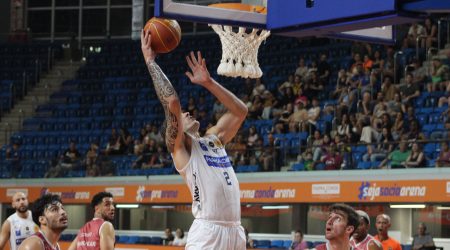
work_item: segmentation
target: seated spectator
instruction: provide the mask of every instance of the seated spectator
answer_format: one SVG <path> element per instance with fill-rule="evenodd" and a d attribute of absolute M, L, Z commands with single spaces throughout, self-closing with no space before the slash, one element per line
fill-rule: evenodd
<path fill-rule="evenodd" d="M 244 139 L 244 136 L 240 133 L 233 138 L 233 139 L 231 143 L 227 144 L 226 149 L 227 147 L 227 152 L 231 152 L 229 154 L 230 159 L 233 163 L 235 165 L 246 165 L 246 155 L 247 145 Z"/>
<path fill-rule="evenodd" d="M 318 71 L 317 69 L 318 76 L 321 81 L 322 82 L 327 85 L 329 81 L 331 73 L 331 67 L 327 61 L 327 57 L 326 54 L 321 54 L 319 63 L 318 64 Z"/>
<path fill-rule="evenodd" d="M 184 231 L 180 228 L 177 228 L 176 232 L 175 237 L 171 245 L 176 246 L 185 246 L 187 242 L 187 236 L 184 235 Z"/>
<path fill-rule="evenodd" d="M 172 163 L 172 159 L 163 146 L 159 145 L 158 147 L 157 145 L 157 152 L 153 153 L 148 163 L 143 163 L 141 168 L 143 169 L 152 168 L 162 168 L 171 164 Z"/>
<path fill-rule="evenodd" d="M 249 133 L 247 139 L 247 146 L 251 148 L 255 146 L 256 145 L 256 141 L 260 138 L 259 134 L 258 134 L 255 126 L 254 125 L 249 128 Z"/>
<path fill-rule="evenodd" d="M 337 79 L 336 84 L 336 88 L 334 92 L 329 96 L 332 98 L 338 98 L 341 94 L 342 92 L 346 90 L 347 86 L 348 79 L 348 75 L 345 69 L 340 69 L 342 70 L 339 70 Z"/>
<path fill-rule="evenodd" d="M 325 164 L 325 170 L 337 170 L 341 169 L 341 164 L 342 166 L 343 161 L 342 157 L 336 152 L 337 150 L 335 145 L 330 145 L 327 150 L 326 154 L 322 157 L 321 162 Z"/>
<path fill-rule="evenodd" d="M 285 82 L 284 82 L 278 87 L 278 91 L 281 93 L 284 88 L 291 87 L 293 86 L 294 80 L 295 79 L 293 74 L 290 74 Z"/>
<path fill-rule="evenodd" d="M 313 97 L 312 100 L 312 105 L 308 110 L 306 115 L 305 120 L 301 121 L 301 131 L 310 133 L 316 129 L 317 125 L 317 121 L 320 117 L 321 111 L 319 100 L 318 101 L 317 97 Z"/>
<path fill-rule="evenodd" d="M 411 120 L 413 121 L 409 121 L 409 131 L 408 131 L 404 134 L 404 138 L 410 141 L 423 140 L 427 139 L 426 138 L 424 134 L 420 131 L 420 126 L 418 121 L 416 120 Z"/>
<path fill-rule="evenodd" d="M 434 250 L 435 246 L 434 241 L 431 235 L 426 232 L 427 226 L 423 223 L 419 223 L 418 226 L 418 234 L 413 236 L 412 247 L 413 250 Z"/>
<path fill-rule="evenodd" d="M 426 161 L 425 156 L 422 150 L 420 145 L 416 142 L 414 144 L 413 142 L 411 153 L 403 164 L 404 167 L 407 168 L 419 168 L 426 167 Z"/>
<path fill-rule="evenodd" d="M 278 105 L 276 98 L 273 95 L 270 91 L 266 90 L 264 91 L 263 100 L 263 110 L 261 115 L 261 119 L 266 119 L 264 120 L 272 119 L 274 115 L 273 113 L 276 112 L 275 106 L 276 108 Z"/>
<path fill-rule="evenodd" d="M 434 46 L 437 42 L 437 36 L 438 34 L 437 29 L 438 31 L 437 26 L 431 18 L 432 17 L 428 17 L 425 19 L 424 26 L 423 26 L 426 32 L 426 39 L 424 40 L 422 40 L 422 48 L 430 48 Z"/>
<path fill-rule="evenodd" d="M 255 83 L 254 87 L 252 91 L 252 97 L 257 96 L 257 95 L 262 96 L 264 92 L 266 89 L 264 84 L 262 83 L 261 78 L 257 78 L 255 81 Z"/>
<path fill-rule="evenodd" d="M 374 58 L 372 64 L 372 68 L 378 75 L 380 72 L 380 70 L 384 68 L 384 61 L 381 56 L 381 54 L 379 50 L 376 50 L 374 53 Z"/>
<path fill-rule="evenodd" d="M 261 165 L 264 163 L 264 159 L 261 158 L 265 150 L 264 147 L 263 137 L 259 137 L 254 144 L 254 145 L 250 151 L 248 152 L 249 154 L 249 164 L 252 165 Z"/>
<path fill-rule="evenodd" d="M 363 63 L 363 67 L 365 70 L 369 70 L 369 71 L 371 70 L 373 66 L 373 62 L 371 58 L 370 59 L 369 55 L 364 55 Z"/>
<path fill-rule="evenodd" d="M 159 131 L 158 127 L 156 125 L 152 125 L 151 127 L 151 131 L 149 132 L 147 136 L 151 139 L 155 141 L 158 144 L 162 144 L 164 142 L 161 133 Z"/>
<path fill-rule="evenodd" d="M 396 117 L 397 113 L 401 112 L 403 113 L 405 109 L 405 107 L 402 102 L 401 97 L 402 96 L 398 93 L 395 93 L 394 98 L 394 99 L 387 102 L 387 110 L 391 117 Z M 381 93 L 380 91 L 379 93 Z M 383 98 L 384 100 L 384 97 Z"/>
<path fill-rule="evenodd" d="M 348 114 L 343 114 L 339 125 L 337 127 L 337 135 L 341 136 L 342 137 L 350 137 L 352 126 L 351 126 Z"/>
<path fill-rule="evenodd" d="M 74 141 L 70 142 L 69 148 L 62 154 L 59 161 L 56 166 L 53 167 L 48 170 L 44 177 L 47 178 L 61 177 L 65 175 L 68 171 L 75 170 L 79 168 L 81 164 L 81 155 L 76 147 L 76 145 Z"/>
<path fill-rule="evenodd" d="M 298 75 L 302 77 L 303 80 L 306 77 L 309 70 L 306 64 L 305 65 L 305 61 L 304 58 L 300 58 L 298 66 L 295 72 L 295 75 Z"/>
<path fill-rule="evenodd" d="M 95 143 L 91 143 L 90 148 L 87 153 L 86 156 L 86 176 L 96 176 L 98 167 L 97 165 L 98 153 L 98 145 Z"/>
<path fill-rule="evenodd" d="M 383 127 L 381 137 L 378 142 L 377 145 L 368 145 L 367 149 L 367 153 L 363 155 L 363 160 L 365 161 L 369 161 L 369 160 L 373 162 L 384 160 L 391 151 L 392 153 L 393 147 L 393 143 L 394 141 L 390 132 L 390 129 L 387 127 Z"/>
<path fill-rule="evenodd" d="M 264 151 L 262 153 L 259 158 L 259 161 L 262 165 L 263 171 L 273 171 L 278 170 L 278 166 L 276 162 L 277 157 L 278 159 L 279 152 L 276 150 L 275 145 L 275 139 L 271 133 L 267 135 L 268 137 L 268 145 L 263 148 Z"/>
<path fill-rule="evenodd" d="M 17 142 L 13 143 L 12 147 L 8 147 L 6 151 L 6 160 L 10 161 L 12 165 L 11 172 L 11 177 L 15 178 L 21 170 L 21 163 L 19 150 L 20 146 Z"/>
<path fill-rule="evenodd" d="M 413 106 L 414 104 L 414 100 L 418 97 L 420 96 L 420 90 L 419 86 L 415 83 L 413 81 L 413 77 L 411 73 L 407 73 L 405 80 L 406 84 L 402 87 L 401 86 L 400 91 L 401 97 L 403 104 Z"/>
<path fill-rule="evenodd" d="M 322 149 L 321 148 L 323 144 L 323 139 L 319 130 L 315 130 L 313 134 L 313 137 L 308 139 L 308 146 L 312 148 L 313 157 L 313 161 L 315 162 L 320 160 L 321 153 Z"/>
<path fill-rule="evenodd" d="M 138 156 L 133 164 L 132 168 L 136 169 L 143 168 L 141 167 L 145 164 L 149 164 L 152 158 L 152 155 L 157 152 L 157 145 L 155 141 L 155 140 L 148 138 L 150 137 L 145 137 L 143 145 L 139 152 Z"/>
<path fill-rule="evenodd" d="M 263 101 L 260 95 L 254 95 L 253 98 L 252 103 L 248 110 L 248 118 L 253 119 L 260 119 L 260 117 L 262 114 L 264 108 L 263 103 Z"/>
<path fill-rule="evenodd" d="M 445 64 L 443 64 L 441 60 L 438 56 L 434 56 L 432 62 L 431 74 L 431 78 L 432 82 L 426 86 L 429 92 L 438 91 L 444 91 L 447 89 L 446 82 L 448 80 L 449 76 L 448 77 L 449 71 L 449 66 Z"/>
<path fill-rule="evenodd" d="M 422 61 L 416 58 L 415 58 L 410 65 L 410 66 L 412 70 L 411 72 L 413 76 L 413 82 L 419 85 L 419 86 L 423 86 L 423 84 L 427 81 L 428 75 L 428 68 L 422 65 Z"/>
<path fill-rule="evenodd" d="M 169 227 L 165 229 L 164 233 L 165 235 L 163 239 L 163 244 L 166 245 L 170 245 L 172 244 L 174 240 L 174 236 L 172 232 L 172 229 Z"/>
<path fill-rule="evenodd" d="M 407 36 L 403 41 L 403 49 L 408 48 L 415 48 L 416 46 L 416 40 L 417 38 L 422 36 L 424 37 L 427 35 L 426 32 L 425 28 L 421 25 L 417 23 L 413 23 L 410 27 Z"/>
<path fill-rule="evenodd" d="M 132 154 L 134 150 L 133 139 L 133 138 L 130 133 L 126 128 L 122 127 L 120 129 L 120 142 L 121 146 L 120 151 L 124 154 Z"/>
<path fill-rule="evenodd" d="M 118 135 L 116 129 L 114 128 L 111 129 L 111 134 L 106 147 L 105 153 L 108 155 L 118 155 L 123 154 L 123 152 L 124 146 L 122 141 L 120 135 Z M 150 129 L 150 124 L 149 127 Z"/>
<path fill-rule="evenodd" d="M 299 131 L 303 128 L 301 127 L 302 123 L 306 122 L 308 117 L 308 111 L 305 109 L 306 103 L 301 100 L 302 99 L 297 99 L 295 103 L 295 108 L 293 113 L 289 116 L 288 120 L 289 132 L 294 132 L 294 133 Z"/>
<path fill-rule="evenodd" d="M 306 82 L 310 80 L 311 79 L 313 74 L 317 74 L 317 70 L 318 70 L 317 66 L 317 62 L 314 60 L 313 60 L 310 65 L 306 74 L 302 79 Z"/>
<path fill-rule="evenodd" d="M 392 84 L 392 80 L 391 77 L 387 76 L 385 76 L 381 87 L 381 91 L 384 97 L 384 101 L 389 101 L 394 100 L 395 95 L 397 92 L 398 91 L 395 85 Z"/>
<path fill-rule="evenodd" d="M 213 106 L 212 111 L 214 114 L 217 113 L 221 114 L 225 113 L 226 110 L 223 104 L 217 99 L 215 99 Z"/>
<path fill-rule="evenodd" d="M 436 167 L 450 167 L 450 152 L 449 147 L 447 142 L 442 142 L 441 145 L 439 155 L 436 160 Z"/>
<path fill-rule="evenodd" d="M 389 154 L 387 158 L 382 161 L 379 166 L 379 168 L 403 168 L 403 167 L 402 163 L 405 162 L 410 154 L 410 152 L 407 148 L 407 143 L 405 142 L 400 142 L 399 145 L 399 149 L 394 150 L 393 152 Z"/>
<path fill-rule="evenodd" d="M 299 229 L 295 231 L 294 238 L 290 247 L 289 246 L 289 250 L 304 250 L 308 249 L 308 245 L 307 245 L 306 241 L 303 240 L 303 232 Z"/>
<path fill-rule="evenodd" d="M 399 111 L 395 116 L 395 118 L 391 131 L 392 131 L 391 133 L 394 140 L 399 140 L 399 139 L 403 133 L 404 129 L 404 116 L 403 112 Z"/>
<path fill-rule="evenodd" d="M 294 77 L 294 81 L 292 85 L 293 90 L 293 94 L 296 96 L 298 96 L 300 94 L 299 91 L 304 85 L 304 82 L 303 84 L 301 76 L 297 75 Z"/>

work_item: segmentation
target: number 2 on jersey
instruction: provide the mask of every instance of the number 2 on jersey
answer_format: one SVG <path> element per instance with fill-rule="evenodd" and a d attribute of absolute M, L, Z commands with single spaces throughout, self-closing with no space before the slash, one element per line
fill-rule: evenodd
<path fill-rule="evenodd" d="M 227 185 L 232 185 L 230 178 L 228 174 L 228 172 L 224 171 L 223 174 L 224 174 Z"/>

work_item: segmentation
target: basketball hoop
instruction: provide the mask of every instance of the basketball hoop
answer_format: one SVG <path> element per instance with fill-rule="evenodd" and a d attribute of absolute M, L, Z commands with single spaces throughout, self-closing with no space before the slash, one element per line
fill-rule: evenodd
<path fill-rule="evenodd" d="M 259 66 L 257 58 L 259 47 L 264 40 L 271 34 L 269 30 L 250 29 L 243 27 L 238 27 L 237 32 L 231 26 L 215 24 L 209 24 L 215 32 L 219 35 L 222 47 L 222 58 L 219 66 L 217 70 L 218 74 L 230 77 L 259 78 L 262 76 L 262 72 Z M 209 6 L 216 7 L 238 9 L 248 11 L 260 12 L 261 7 L 242 4 L 214 4 Z M 251 30 L 251 32 L 247 34 L 247 30 Z M 262 10 L 266 10 L 263 6 Z"/>

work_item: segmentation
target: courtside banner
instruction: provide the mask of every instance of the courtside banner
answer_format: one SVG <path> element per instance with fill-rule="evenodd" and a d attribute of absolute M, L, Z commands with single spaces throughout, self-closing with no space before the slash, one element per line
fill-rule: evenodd
<path fill-rule="evenodd" d="M 450 202 L 450 180 L 419 180 L 397 181 L 362 181 L 322 182 L 304 182 L 300 183 L 292 182 L 246 183 L 240 183 L 241 201 L 245 203 L 300 203 L 304 202 L 313 203 L 346 202 L 369 203 L 374 202 Z M 106 186 L 53 186 L 39 187 L 33 186 L 29 187 L 25 186 L 19 187 L 15 186 L 10 188 L 4 187 L 0 188 L 0 202 L 7 203 L 11 201 L 11 197 L 14 192 L 19 191 L 27 193 L 31 202 L 44 193 L 52 193 L 59 194 L 65 203 L 69 204 L 84 203 L 89 203 L 95 193 L 102 191 L 107 191 L 113 193 L 116 203 L 144 203 L 167 204 L 172 203 L 189 204 L 192 200 L 189 190 L 185 184 L 172 184 L 168 185 L 128 185 Z"/>

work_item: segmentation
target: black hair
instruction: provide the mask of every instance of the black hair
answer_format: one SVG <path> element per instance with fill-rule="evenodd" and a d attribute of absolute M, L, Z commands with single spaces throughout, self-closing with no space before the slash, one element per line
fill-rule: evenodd
<path fill-rule="evenodd" d="M 355 230 L 356 230 L 359 225 L 359 218 L 360 218 L 356 211 L 350 206 L 342 203 L 336 203 L 338 204 L 334 204 L 330 207 L 330 211 L 340 211 L 344 212 L 347 216 L 347 226 L 353 226 L 354 228 L 353 232 L 349 235 L 351 236 Z"/>
<path fill-rule="evenodd" d="M 180 228 L 177 229 L 179 229 L 181 233 L 180 238 L 183 239 L 184 237 L 184 230 Z"/>
<path fill-rule="evenodd" d="M 58 202 L 62 203 L 61 199 L 59 195 L 51 194 L 46 194 L 35 200 L 35 201 L 31 207 L 32 217 L 35 224 L 39 226 L 41 225 L 39 221 L 39 217 L 44 215 L 44 212 L 48 205 L 50 205 Z"/>
<path fill-rule="evenodd" d="M 109 192 L 100 192 L 96 194 L 95 194 L 93 198 L 92 199 L 91 203 L 91 207 L 95 209 L 95 205 L 96 206 L 103 202 L 103 198 L 108 197 L 113 198 L 113 195 Z"/>
<path fill-rule="evenodd" d="M 297 229 L 295 232 L 295 233 L 299 233 L 301 235 L 302 239 L 304 235 L 301 229 Z"/>

